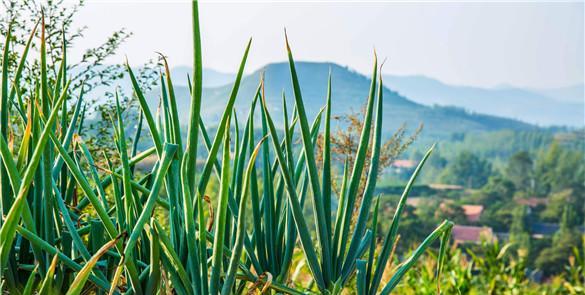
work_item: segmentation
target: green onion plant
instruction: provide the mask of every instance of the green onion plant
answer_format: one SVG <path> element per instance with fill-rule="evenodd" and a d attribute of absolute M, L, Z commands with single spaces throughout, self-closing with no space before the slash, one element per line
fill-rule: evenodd
<path fill-rule="evenodd" d="M 380 198 L 375 196 L 382 140 L 383 84 L 378 63 L 374 61 L 364 123 L 353 165 L 345 164 L 340 192 L 332 190 L 335 175 L 331 152 L 332 89 L 334 77 L 330 76 L 323 108 L 314 119 L 308 118 L 288 38 L 286 44 L 293 94 L 292 98 L 282 96 L 283 126 L 276 126 L 268 107 L 262 78 L 253 97 L 242 130 L 234 108 L 252 41 L 247 43 L 226 105 L 214 135 L 209 133 L 200 115 L 206 110 L 202 100 L 202 57 L 198 3 L 192 3 L 193 27 L 193 66 L 189 123 L 180 124 L 173 82 L 166 57 L 162 56 L 160 110 L 153 113 L 128 60 L 125 65 L 140 109 L 138 127 L 132 142 L 128 137 L 124 113 L 131 111 L 122 107 L 116 94 L 116 113 L 111 117 L 118 162 L 103 154 L 107 167 L 98 167 L 96 157 L 103 156 L 91 152 L 81 135 L 85 114 L 83 91 L 74 96 L 68 79 L 65 49 L 59 64 L 50 64 L 47 58 L 45 20 L 42 15 L 20 53 L 11 47 L 11 25 L 7 32 L 2 58 L 0 114 L 0 211 L 0 274 L 2 291 L 17 294 L 82 294 L 151 294 L 169 292 L 180 294 L 241 294 L 257 289 L 270 294 L 338 294 L 349 288 L 360 294 L 389 294 L 423 253 L 437 240 L 441 240 L 437 277 L 453 223 L 446 221 L 439 225 L 395 271 L 388 282 L 381 281 L 397 239 L 401 215 L 411 188 L 432 150 L 423 157 L 405 188 L 387 233 L 377 233 Z M 34 85 L 24 85 L 20 80 L 31 46 L 40 34 L 39 54 L 40 75 Z M 290 278 L 296 250 L 300 250 L 314 282 L 313 288 L 300 289 Z M 150 171 L 139 171 L 135 165 L 150 156 L 157 159 Z M 138 140 L 147 134 L 152 146 L 139 153 Z M 321 131 L 324 139 L 322 149 L 317 150 L 317 139 Z M 287 99 L 294 99 L 294 110 L 287 109 Z M 210 189 L 212 180 L 220 184 L 217 192 Z M 366 175 L 365 188 L 359 188 L 362 175 Z M 19 55 L 16 67 L 8 60 Z M 376 236 L 385 236 L 380 249 Z M 207 154 L 197 154 L 205 147 Z M 205 158 L 199 167 L 197 160 Z"/>

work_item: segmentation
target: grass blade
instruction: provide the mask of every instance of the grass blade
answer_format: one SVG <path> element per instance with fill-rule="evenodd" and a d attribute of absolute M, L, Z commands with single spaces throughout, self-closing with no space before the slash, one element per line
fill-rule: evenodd
<path fill-rule="evenodd" d="M 193 294 L 193 292 L 190 288 L 191 283 L 178 255 L 172 246 L 169 238 L 164 228 L 154 219 L 151 220 L 154 222 L 155 227 L 154 227 L 160 239 L 160 244 L 164 254 L 166 258 L 172 267 L 166 269 L 172 274 L 177 274 L 178 280 L 182 285 L 177 286 L 175 287 L 180 287 L 184 290 L 191 290 L 188 294 Z"/>
<path fill-rule="evenodd" d="M 81 189 L 86 195 L 90 202 L 93 206 L 99 218 L 103 224 L 110 238 L 113 239 L 118 236 L 118 232 L 114 224 L 111 220 L 107 212 L 92 189 L 88 181 L 80 170 L 78 166 L 65 149 L 58 144 L 58 140 L 52 134 L 50 136 L 73 176 L 79 185 Z M 133 260 L 125 260 L 127 269 L 130 275 L 131 282 L 133 287 L 137 293 L 142 293 L 136 266 Z M 123 249 L 122 245 L 119 241 L 116 247 L 119 253 L 123 253 Z"/>
<path fill-rule="evenodd" d="M 357 270 L 357 294 L 366 294 L 366 261 L 361 259 L 356 260 Z"/>
<path fill-rule="evenodd" d="M 195 85 L 191 90 L 191 97 L 190 118 L 188 130 L 188 135 L 186 149 L 191 151 L 185 154 L 186 160 L 187 173 L 186 178 L 191 189 L 191 195 L 195 197 L 195 171 L 197 155 L 200 114 L 202 95 L 202 56 L 199 18 L 198 1 L 192 1 L 192 16 L 193 38 L 193 81 Z M 205 193 L 200 191 L 201 194 Z"/>
<path fill-rule="evenodd" d="M 209 180 L 210 175 L 215 164 L 215 160 L 225 133 L 230 131 L 226 127 L 233 109 L 242 77 L 252 40 L 250 39 L 246 47 L 232 90 L 221 119 L 218 125 L 218 129 L 211 148 L 210 150 L 201 175 L 198 187 L 199 194 L 204 194 Z"/>
<path fill-rule="evenodd" d="M 37 168 L 40 163 L 42 154 L 47 143 L 53 125 L 57 117 L 59 108 L 54 108 L 47 121 L 35 148 L 30 162 L 23 176 L 21 184 L 15 199 L 6 217 L 3 225 L 0 231 L 0 240 L 2 243 L 0 246 L 0 267 L 4 268 L 7 262 L 7 258 L 15 236 L 16 226 L 20 218 L 24 202 L 26 202 L 26 196 L 31 184 Z M 67 89 L 69 84 L 67 84 L 63 91 L 63 92 L 58 101 L 59 105 L 65 98 Z M 4 138 L 0 142 L 5 145 Z"/>
<path fill-rule="evenodd" d="M 404 209 L 410 190 L 426 161 L 434 149 L 434 144 L 427 152 L 421 160 L 412 175 L 404 190 L 397 207 L 389 230 L 383 243 L 382 251 L 379 255 L 370 291 L 371 294 L 374 294 L 378 288 L 387 262 L 390 254 L 391 249 L 394 244 L 400 221 L 401 214 Z"/>
<path fill-rule="evenodd" d="M 146 222 L 150 219 L 164 178 L 171 163 L 173 157 L 177 149 L 177 145 L 166 143 L 163 148 L 162 158 L 159 163 L 158 167 L 150 193 L 138 219 L 137 220 L 127 242 L 124 252 L 125 257 L 131 257 L 133 250 Z"/>
<path fill-rule="evenodd" d="M 228 119 L 224 128 L 228 130 L 225 133 L 223 144 L 223 148 L 222 167 L 220 185 L 218 204 L 218 217 L 215 227 L 213 247 L 213 253 L 211 271 L 209 294 L 214 295 L 220 292 L 219 283 L 223 261 L 223 249 L 226 227 L 227 203 L 229 186 L 230 164 L 230 143 L 229 128 L 230 120 Z"/>
<path fill-rule="evenodd" d="M 148 106 L 147 102 L 135 76 L 127 60 L 126 63 L 126 68 L 130 78 L 135 94 L 138 99 L 143 115 L 146 120 L 148 126 L 158 155 L 162 154 L 162 140 L 158 130 L 152 114 Z"/>
<path fill-rule="evenodd" d="M 273 144 L 283 178 L 287 189 L 289 202 L 293 215 L 294 220 L 300 237 L 301 245 L 308 263 L 310 269 L 320 290 L 322 291 L 326 290 L 325 282 L 321 271 L 319 267 L 319 263 L 306 222 L 303 215 L 302 208 L 297 197 L 296 188 L 293 184 L 292 176 L 287 172 L 290 170 L 287 166 L 285 158 L 281 148 L 276 129 L 267 109 L 264 99 L 262 102 L 263 110 L 265 113 Z"/>
<path fill-rule="evenodd" d="M 389 282 L 383 289 L 380 293 L 381 295 L 385 295 L 389 294 L 400 281 L 404 275 L 414 264 L 430 245 L 433 242 L 438 238 L 449 232 L 453 226 L 453 223 L 449 221 L 445 221 L 436 229 L 425 239 L 408 259 L 404 262 L 401 265 L 396 272 L 392 277 Z"/>
<path fill-rule="evenodd" d="M 173 141 L 178 147 L 177 153 L 180 158 L 183 154 L 182 150 L 183 148 L 179 120 L 177 107 L 175 94 L 174 89 L 172 82 L 171 75 L 168 63 L 166 58 L 163 55 L 162 57 L 164 64 L 165 74 L 167 86 L 168 94 L 169 94 L 168 99 L 170 110 L 170 116 L 172 124 L 172 137 Z"/>
<path fill-rule="evenodd" d="M 332 235 L 331 220 L 331 188 L 332 186 L 331 171 L 331 109 L 332 105 L 331 100 L 331 71 L 328 78 L 327 93 L 326 103 L 325 128 L 323 136 L 323 147 L 322 156 L 323 160 L 322 183 L 322 192 L 324 211 L 325 215 L 326 229 L 330 236 Z"/>
<path fill-rule="evenodd" d="M 374 265 L 374 261 L 375 251 L 377 243 L 377 233 L 378 227 L 377 229 L 379 209 L 380 197 L 376 198 L 376 202 L 372 219 L 372 239 L 370 245 L 367 264 L 366 276 L 365 280 L 366 284 L 365 294 L 369 294 L 369 290 L 371 281 L 372 271 Z"/>
<path fill-rule="evenodd" d="M 247 235 L 245 228 L 245 220 L 246 204 L 248 193 L 249 181 L 257 155 L 262 143 L 267 138 L 263 138 L 257 145 L 252 154 L 249 161 L 244 179 L 241 199 L 240 200 L 238 217 L 237 218 L 237 226 L 236 241 L 232 251 L 231 257 L 222 289 L 222 295 L 226 295 L 231 294 L 231 290 L 235 279 L 236 272 L 240 258 L 243 246 L 244 236 Z"/>
<path fill-rule="evenodd" d="M 361 202 L 357 221 L 355 225 L 346 259 L 343 265 L 342 274 L 342 281 L 345 282 L 349 277 L 355 263 L 355 259 L 357 258 L 357 249 L 360 241 L 365 231 L 366 225 L 369 218 L 374 190 L 376 189 L 379 166 L 380 152 L 382 141 L 383 101 L 383 85 L 381 75 L 380 77 L 376 110 L 376 114 L 375 127 L 372 152 L 367 180 Z M 366 128 L 367 124 L 363 127 Z"/>
<path fill-rule="evenodd" d="M 441 238 L 441 242 L 439 252 L 437 259 L 436 279 L 437 281 L 437 294 L 441 294 L 440 283 L 440 278 L 445 259 L 446 253 L 451 235 L 452 226 L 449 227 L 444 231 Z"/>
<path fill-rule="evenodd" d="M 59 256 L 59 260 L 63 262 L 66 266 L 75 271 L 80 271 L 83 267 L 66 255 L 59 251 L 52 245 L 43 240 L 35 234 L 28 230 L 20 226 L 17 226 L 18 233 L 31 242 L 39 247 L 49 255 L 55 255 Z M 108 290 L 110 286 L 108 282 L 103 281 L 92 274 L 89 279 L 102 289 Z"/>
<path fill-rule="evenodd" d="M 83 267 L 78 273 L 74 280 L 71 284 L 66 294 L 69 295 L 79 295 L 88 279 L 93 269 L 99 260 L 109 249 L 113 247 L 122 236 L 119 236 L 114 239 L 103 245 L 91 258 Z"/>
<path fill-rule="evenodd" d="M 311 135 L 300 88 L 291 49 L 289 45 L 288 38 L 286 38 L 286 45 L 294 93 L 295 101 L 300 123 L 303 146 L 305 150 L 305 158 L 312 190 L 313 203 L 315 214 L 315 221 L 317 229 L 319 242 L 321 247 L 323 263 L 323 282 L 327 287 L 330 283 L 331 273 L 331 253 L 330 241 L 331 237 L 326 227 L 326 220 L 323 202 L 317 169 L 317 166 L 314 154 L 314 147 L 311 139 Z"/>
<path fill-rule="evenodd" d="M 6 36 L 2 58 L 2 64 L 0 96 L 0 137 L 3 142 L 6 142 L 8 138 L 9 120 L 9 113 L 10 113 L 8 101 L 8 74 L 10 46 L 13 22 L 10 22 L 6 35 Z M 0 212 L 4 215 L 9 210 L 9 206 L 12 201 L 10 197 L 10 180 L 8 175 L 7 168 L 2 162 L 6 161 L 3 156 L 0 160 Z M 5 259 L 7 258 L 2 251 L 8 251 L 8 249 L 4 249 L 3 239 L 0 248 L 0 258 L 2 261 L 0 264 L 0 277 L 3 277 L 4 267 L 6 264 Z M 4 222 L 0 219 L 0 226 Z M 11 242 L 8 247 L 11 248 Z"/>
<path fill-rule="evenodd" d="M 151 223 L 149 228 L 150 236 L 150 266 L 148 278 L 147 283 L 145 290 L 145 294 L 155 294 L 159 288 L 161 279 L 160 260 L 160 248 L 159 237 L 157 233 L 154 229 L 154 225 L 155 224 Z"/>
<path fill-rule="evenodd" d="M 53 290 L 54 276 L 55 270 L 57 266 L 58 259 L 58 255 L 54 255 L 52 261 L 40 287 L 38 293 L 40 295 L 46 295 L 51 294 L 55 291 Z"/>
<path fill-rule="evenodd" d="M 341 234 L 339 243 L 337 263 L 338 267 L 340 267 L 345 253 L 347 240 L 349 232 L 352 214 L 358 192 L 364 166 L 370 138 L 371 125 L 374 101 L 375 97 L 377 72 L 377 58 L 374 54 L 374 64 L 368 101 L 365 116 L 357 152 L 355 156 L 353 169 L 350 177 L 346 200 L 347 204 L 345 208 L 345 215 L 342 223 Z M 354 244 L 354 251 L 356 245 Z"/>
<path fill-rule="evenodd" d="M 68 148 L 70 144 L 74 134 L 76 125 L 80 117 L 80 112 L 81 112 L 84 93 L 84 88 L 82 84 L 80 91 L 79 97 L 75 107 L 74 112 L 62 142 L 63 142 L 62 146 L 66 149 Z M 56 179 L 61 171 L 61 169 L 63 164 L 63 160 L 59 155 L 56 162 L 53 166 L 52 175 Z M 65 100 L 63 103 L 66 104 Z"/>
<path fill-rule="evenodd" d="M 37 274 L 38 274 L 38 264 L 31 273 L 24 288 L 22 292 L 23 295 L 32 295 L 34 290 L 33 291 L 35 283 Z"/>
<path fill-rule="evenodd" d="M 25 66 L 28 53 L 32 44 L 32 41 L 35 35 L 40 22 L 40 18 L 35 24 L 31 32 L 24 48 L 19 62 L 13 77 L 13 83 L 10 92 L 9 97 L 9 101 L 13 101 L 15 96 L 19 97 L 18 98 L 18 104 L 20 108 L 24 110 L 24 103 L 23 103 L 20 95 L 17 96 L 18 88 L 19 83 L 20 85 L 20 79 Z"/>

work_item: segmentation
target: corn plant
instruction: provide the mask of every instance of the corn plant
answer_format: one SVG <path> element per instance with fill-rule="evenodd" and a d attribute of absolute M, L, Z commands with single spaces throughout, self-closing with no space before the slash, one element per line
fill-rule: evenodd
<path fill-rule="evenodd" d="M 59 66 L 47 63 L 44 16 L 40 18 L 40 75 L 35 85 L 21 85 L 19 78 L 38 28 L 33 29 L 15 70 L 10 67 L 10 28 L 7 34 L 2 60 L 2 82 L 0 106 L 0 182 L 1 186 L 0 273 L 2 289 L 12 293 L 34 294 L 97 292 L 101 294 L 148 294 L 170 292 L 181 294 L 239 294 L 261 288 L 263 292 L 286 294 L 322 293 L 339 294 L 356 277 L 358 294 L 390 294 L 404 275 L 435 240 L 441 239 L 437 270 L 439 274 L 452 223 L 446 221 L 439 225 L 397 269 L 389 281 L 382 284 L 382 276 L 397 240 L 400 218 L 411 187 L 432 150 L 424 156 L 407 184 L 379 253 L 375 252 L 380 199 L 374 197 L 382 137 L 383 82 L 375 59 L 360 142 L 352 168 L 346 162 L 339 193 L 332 190 L 334 164 L 331 159 L 332 76 L 329 80 L 325 106 L 309 125 L 288 39 L 286 45 L 294 94 L 294 109 L 290 116 L 284 94 L 282 98 L 284 125 L 279 132 L 268 109 L 263 77 L 254 95 L 242 131 L 234 107 L 251 44 L 247 43 L 231 92 L 213 138 L 202 120 L 202 61 L 198 5 L 196 1 L 192 4 L 193 26 L 193 65 L 190 116 L 184 141 L 169 64 L 166 57 L 161 55 L 160 108 L 154 114 L 128 61 L 126 67 L 140 111 L 138 126 L 132 140 L 128 136 L 124 114 L 130 111 L 122 106 L 115 92 L 116 113 L 110 117 L 118 159 L 103 155 L 107 167 L 101 167 L 80 133 L 85 118 L 83 90 L 76 97 L 69 88 L 65 45 Z M 300 291 L 290 284 L 290 270 L 298 244 L 317 288 Z M 138 153 L 143 123 L 153 146 Z M 157 160 L 149 171 L 139 171 L 135 166 L 152 154 Z M 196 167 L 200 141 L 207 151 L 201 170 Z M 305 209 L 308 198 L 312 206 L 314 233 Z M 314 150 L 323 121 L 323 150 Z M 208 192 L 212 180 L 219 182 L 219 190 Z M 364 172 L 367 154 L 372 149 L 369 170 Z M 360 180 L 365 173 L 367 181 L 361 197 Z M 316 160 L 317 153 L 322 153 L 323 163 L 320 168 Z M 27 98 L 22 95 L 22 87 L 32 90 Z M 59 69 L 55 78 L 49 78 L 48 71 Z M 258 120 L 261 124 L 260 138 L 255 132 Z M 302 143 L 297 149 L 293 143 L 298 137 Z M 338 199 L 338 208 L 331 208 L 334 198 Z"/>

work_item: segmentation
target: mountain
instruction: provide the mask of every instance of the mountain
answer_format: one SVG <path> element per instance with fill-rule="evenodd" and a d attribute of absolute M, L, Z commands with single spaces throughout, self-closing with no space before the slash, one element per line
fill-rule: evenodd
<path fill-rule="evenodd" d="M 564 87 L 548 89 L 533 89 L 533 91 L 550 97 L 557 100 L 562 102 L 583 103 L 585 99 L 585 84 L 578 84 L 575 85 Z"/>
<path fill-rule="evenodd" d="M 117 89 L 126 95 L 132 95 L 133 87 L 128 74 L 123 70 L 124 75 L 120 79 L 113 81 L 113 83 L 109 85 L 101 85 L 93 88 L 91 92 L 84 94 L 84 98 L 88 101 L 95 101 L 101 103 L 106 101 L 105 93 Z M 205 68 L 203 70 L 203 87 L 212 88 L 221 86 L 232 83 L 236 74 L 224 73 L 213 69 Z M 179 66 L 171 68 L 171 76 L 173 81 L 173 85 L 179 89 L 184 88 L 186 91 L 188 83 L 187 77 L 192 75 L 192 68 L 187 66 Z M 73 78 L 86 68 L 76 67 L 68 72 Z M 99 65 L 91 67 L 95 73 L 106 69 L 109 65 Z M 133 67 L 132 69 L 135 75 L 140 79 L 142 67 Z M 156 88 L 157 98 L 161 88 Z M 157 103 L 151 105 L 156 110 Z"/>
<path fill-rule="evenodd" d="M 450 85 L 431 78 L 420 76 L 400 76 L 386 75 L 384 78 L 388 86 L 403 95 L 419 103 L 427 105 L 452 105 L 476 112 L 516 119 L 543 126 L 552 125 L 583 126 L 585 118 L 585 106 L 583 96 L 583 85 L 558 89 L 540 90 L 534 90 L 522 89 L 509 86 L 494 88 L 486 88 Z"/>
<path fill-rule="evenodd" d="M 535 126 L 512 119 L 474 113 L 456 107 L 427 106 L 412 101 L 387 87 L 383 87 L 384 103 L 384 125 L 385 135 L 389 136 L 404 123 L 412 130 L 422 123 L 424 127 L 423 136 L 430 138 L 444 138 L 456 132 L 474 132 L 506 129 L 525 130 L 535 129 Z M 360 110 L 365 102 L 369 91 L 370 79 L 348 68 L 332 63 L 297 62 L 297 72 L 306 109 L 310 118 L 314 117 L 325 102 L 328 74 L 332 74 L 332 114 L 337 115 Z M 265 90 L 266 100 L 275 119 L 281 124 L 282 98 L 283 90 L 291 115 L 294 99 L 291 85 L 289 67 L 287 63 L 274 63 L 265 66 L 242 79 L 236 103 L 236 109 L 241 122 L 247 115 L 248 109 L 259 83 L 260 77 L 264 72 L 266 84 Z M 232 85 L 217 86 L 203 89 L 202 116 L 208 125 L 217 124 L 231 92 Z M 184 86 L 176 85 L 175 90 L 181 122 L 188 122 L 190 98 L 188 89 Z M 158 104 L 159 90 L 155 89 L 147 95 L 152 108 Z"/>
<path fill-rule="evenodd" d="M 203 68 L 203 87 L 217 87 L 225 85 L 231 83 L 235 77 L 235 75 L 230 73 L 225 73 L 221 72 L 208 68 Z M 187 86 L 187 75 L 192 76 L 192 68 L 187 66 L 179 66 L 171 69 L 171 75 L 176 83 L 178 85 Z"/>

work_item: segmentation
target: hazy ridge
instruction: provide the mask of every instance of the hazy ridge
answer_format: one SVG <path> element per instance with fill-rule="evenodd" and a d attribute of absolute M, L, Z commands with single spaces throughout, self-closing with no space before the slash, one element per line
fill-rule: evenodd
<path fill-rule="evenodd" d="M 447 136 L 457 132 L 484 131 L 491 131 L 504 129 L 521 130 L 537 129 L 536 126 L 513 119 L 481 114 L 450 106 L 430 106 L 419 103 L 393 90 L 393 83 L 384 79 L 384 128 L 390 132 L 404 124 L 413 130 L 421 123 L 425 125 L 423 136 L 433 138 Z M 320 108 L 324 105 L 329 71 L 332 76 L 332 88 L 333 114 L 345 114 L 352 111 L 359 111 L 365 102 L 370 86 L 370 78 L 347 68 L 333 63 L 297 62 L 297 69 L 306 109 L 311 117 L 315 116 Z M 268 104 L 277 119 L 281 118 L 282 100 L 283 91 L 291 113 L 294 99 L 291 87 L 289 68 L 287 63 L 272 63 L 246 76 L 242 80 L 236 104 L 238 116 L 245 117 L 260 80 L 260 75 L 264 72 L 266 84 L 265 91 Z M 203 79 L 206 86 L 203 92 L 202 114 L 209 126 L 217 123 L 231 91 L 231 84 L 217 87 L 209 87 L 206 76 L 211 76 L 205 70 Z M 173 70 L 178 107 L 182 121 L 187 122 L 190 98 L 185 79 L 188 67 Z M 148 96 L 153 107 L 158 104 L 159 90 L 153 90 Z M 229 73 L 213 77 L 214 82 L 233 78 Z"/>

